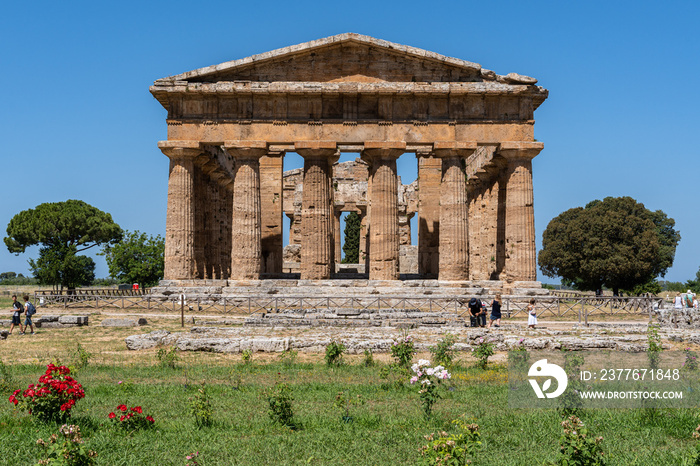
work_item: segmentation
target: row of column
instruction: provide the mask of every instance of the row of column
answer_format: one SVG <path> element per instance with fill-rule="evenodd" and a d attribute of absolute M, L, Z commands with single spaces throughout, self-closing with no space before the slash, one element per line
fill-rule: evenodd
<path fill-rule="evenodd" d="M 227 142 L 224 146 L 235 162 L 232 180 L 216 171 L 196 143 L 181 144 L 174 141 L 161 144 L 161 149 L 170 159 L 170 168 L 166 233 L 165 279 L 211 278 L 258 279 L 265 268 L 269 271 L 282 261 L 277 257 L 263 257 L 263 211 L 261 207 L 261 157 L 278 157 L 278 163 L 266 164 L 270 171 L 262 183 L 281 183 L 281 154 L 269 154 L 266 141 Z M 481 234 L 478 222 L 504 218 L 502 227 L 490 229 L 493 239 L 479 239 L 479 243 L 504 241 L 502 259 L 495 259 L 492 267 L 505 269 L 507 280 L 533 281 L 536 275 L 531 160 L 541 149 L 541 145 L 530 143 L 502 143 L 498 153 L 506 162 L 496 183 L 485 183 L 486 190 L 475 190 L 469 197 L 464 162 L 478 147 L 472 142 L 435 142 L 431 153 L 419 156 L 419 273 L 436 275 L 442 280 L 466 280 L 474 277 L 470 272 L 470 256 L 484 261 L 484 252 L 470 251 L 470 238 L 474 239 L 474 232 L 470 233 L 470 207 L 472 211 L 472 229 Z M 335 238 L 340 232 L 333 210 L 332 166 L 339 156 L 335 142 L 314 141 L 295 144 L 295 152 L 304 158 L 302 210 L 301 279 L 329 279 L 337 252 Z M 399 243 L 397 158 L 407 150 L 404 142 L 366 142 L 361 157 L 369 164 L 368 207 L 362 226 L 368 228 L 368 242 L 363 249 L 369 253 L 369 277 L 373 280 L 396 280 L 399 274 Z M 281 243 L 265 249 L 281 252 Z M 488 203 L 489 209 L 476 209 L 483 203 Z M 281 197 L 278 211 L 281 218 Z"/>

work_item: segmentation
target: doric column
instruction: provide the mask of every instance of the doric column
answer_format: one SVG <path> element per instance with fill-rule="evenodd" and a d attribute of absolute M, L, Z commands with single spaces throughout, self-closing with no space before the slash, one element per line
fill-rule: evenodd
<path fill-rule="evenodd" d="M 358 263 L 365 265 L 365 272 L 367 268 L 367 263 L 368 253 L 367 249 L 368 239 L 368 230 L 367 226 L 368 216 L 366 212 L 361 212 L 360 215 L 361 219 L 360 230 L 359 246 Z"/>
<path fill-rule="evenodd" d="M 543 149 L 543 144 L 539 142 L 502 142 L 498 154 L 508 162 L 505 173 L 506 193 L 505 218 L 505 274 L 507 282 L 520 281 L 536 281 L 536 257 L 533 198 L 532 171 L 532 159 Z"/>
<path fill-rule="evenodd" d="M 418 263 L 420 276 L 437 277 L 439 268 L 440 198 L 440 187 L 442 175 L 442 160 L 431 153 L 417 155 L 418 163 Z"/>
<path fill-rule="evenodd" d="M 370 166 L 370 189 L 371 195 L 369 213 L 370 236 L 369 241 L 369 279 L 374 280 L 395 280 L 399 278 L 399 239 L 398 216 L 398 182 L 396 168 L 396 159 L 405 152 L 405 142 L 366 142 L 361 156 Z"/>
<path fill-rule="evenodd" d="M 261 157 L 267 154 L 267 143 L 259 141 L 226 141 L 224 145 L 225 149 L 235 160 L 231 227 L 232 231 L 231 258 L 231 267 L 230 278 L 236 280 L 259 279 L 262 268 L 261 239 L 260 180 L 259 161 Z"/>
<path fill-rule="evenodd" d="M 337 158 L 337 151 L 335 142 L 316 141 L 316 142 L 295 143 L 295 152 L 304 158 L 304 172 L 302 202 L 302 233 L 301 256 L 301 279 L 316 280 L 330 278 L 334 248 L 332 196 L 331 188 L 332 164 Z"/>
<path fill-rule="evenodd" d="M 435 142 L 434 147 L 434 154 L 442 159 L 442 180 L 440 190 L 440 225 L 439 248 L 439 280 L 469 280 L 469 237 L 467 193 L 466 177 L 464 169 L 464 158 L 472 154 L 476 148 L 476 142 Z"/>
<path fill-rule="evenodd" d="M 268 152 L 268 154 L 260 159 L 260 181 L 262 226 L 261 237 L 261 243 L 263 262 L 263 273 L 282 274 L 283 237 L 282 232 L 282 223 L 283 166 L 284 152 Z"/>
<path fill-rule="evenodd" d="M 341 244 L 341 217 L 342 211 L 338 211 L 334 213 L 334 264 L 340 264 L 342 259 Z M 333 272 L 338 267 L 334 265 Z"/>
<path fill-rule="evenodd" d="M 170 158 L 168 189 L 165 247 L 164 259 L 165 263 L 164 276 L 165 280 L 192 279 L 194 274 L 194 259 L 195 222 L 194 205 L 195 195 L 194 191 L 195 175 L 194 158 L 200 154 L 199 141 L 161 141 L 158 145 L 162 152 Z"/>
<path fill-rule="evenodd" d="M 221 181 L 219 190 L 220 220 L 219 225 L 220 227 L 219 232 L 221 240 L 220 251 L 220 257 L 219 262 L 221 269 L 221 279 L 230 279 L 231 267 L 232 233 L 231 222 L 233 218 L 233 179 L 229 178 Z"/>

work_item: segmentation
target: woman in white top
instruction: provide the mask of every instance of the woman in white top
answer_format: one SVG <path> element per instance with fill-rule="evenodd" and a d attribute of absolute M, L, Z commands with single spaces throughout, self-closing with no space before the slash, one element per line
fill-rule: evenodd
<path fill-rule="evenodd" d="M 528 328 L 532 328 L 534 329 L 537 324 L 537 314 L 535 306 L 535 300 L 533 297 L 527 307 L 528 317 Z"/>
<path fill-rule="evenodd" d="M 674 300 L 674 308 L 677 309 L 682 309 L 683 305 L 682 302 L 682 298 L 680 294 L 677 294 L 677 295 Z"/>

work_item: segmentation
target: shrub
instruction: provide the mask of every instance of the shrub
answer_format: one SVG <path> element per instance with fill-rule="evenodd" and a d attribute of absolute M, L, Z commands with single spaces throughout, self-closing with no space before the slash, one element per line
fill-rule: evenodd
<path fill-rule="evenodd" d="M 373 353 L 371 349 L 366 349 L 364 350 L 364 354 L 363 365 L 366 367 L 372 367 L 376 364 L 373 358 Z"/>
<path fill-rule="evenodd" d="M 485 370 L 487 366 L 488 362 L 488 358 L 494 354 L 494 347 L 493 343 L 489 340 L 480 337 L 477 343 L 477 347 L 473 350 L 473 354 L 477 359 L 477 367 Z"/>
<path fill-rule="evenodd" d="M 79 427 L 75 425 L 64 425 L 58 430 L 63 439 L 62 443 L 58 441 L 59 435 L 53 434 L 47 442 L 40 438 L 36 443 L 44 448 L 44 458 L 37 463 L 41 465 L 89 466 L 95 464 L 96 452 L 88 449 L 84 446 Z"/>
<path fill-rule="evenodd" d="M 399 366 L 407 369 L 410 367 L 413 357 L 415 354 L 415 346 L 411 336 L 405 336 L 404 338 L 394 341 L 391 347 L 391 354 L 395 361 L 395 364 Z"/>
<path fill-rule="evenodd" d="M 583 405 L 583 401 L 579 393 L 584 385 L 579 376 L 584 360 L 584 356 L 571 351 L 565 351 L 565 358 L 564 369 L 568 378 L 568 388 L 561 396 L 560 400 L 561 405 L 560 410 L 561 414 L 566 416 L 575 415 Z"/>
<path fill-rule="evenodd" d="M 425 436 L 429 443 L 421 448 L 421 463 L 428 465 L 453 465 L 458 466 L 470 464 L 476 452 L 482 443 L 480 439 L 479 426 L 475 423 L 467 424 L 463 421 L 459 419 L 451 421 L 462 431 L 458 434 L 449 434 L 446 432 L 442 432 L 437 437 L 433 434 Z"/>
<path fill-rule="evenodd" d="M 268 389 L 266 395 L 269 407 L 268 414 L 270 418 L 273 422 L 289 428 L 296 429 L 296 424 L 294 421 L 294 415 L 292 403 L 294 399 L 291 393 L 291 388 L 284 382 L 278 381 L 275 386 Z"/>
<path fill-rule="evenodd" d="M 173 346 L 168 350 L 165 348 L 160 348 L 158 351 L 156 356 L 158 360 L 161 367 L 176 368 L 177 363 L 180 359 L 177 353 L 177 347 Z"/>
<path fill-rule="evenodd" d="M 253 354 L 251 350 L 249 349 L 247 349 L 242 352 L 242 362 L 243 360 L 244 364 L 248 364 L 252 362 L 252 356 Z"/>
<path fill-rule="evenodd" d="M 141 406 L 136 406 L 129 408 L 125 404 L 121 404 L 116 408 L 115 412 L 110 412 L 108 416 L 112 423 L 121 428 L 128 431 L 133 431 L 150 428 L 154 425 L 155 421 L 153 417 L 144 413 Z"/>
<path fill-rule="evenodd" d="M 456 337 L 450 333 L 447 333 L 443 339 L 438 340 L 437 344 L 429 349 L 435 363 L 447 366 L 451 366 L 454 356 L 454 345 L 456 342 Z"/>
<path fill-rule="evenodd" d="M 325 352 L 325 361 L 327 366 L 332 367 L 337 367 L 343 364 L 342 358 L 346 348 L 343 344 L 335 341 L 331 341 L 326 347 Z"/>
<path fill-rule="evenodd" d="M 575 416 L 571 416 L 561 422 L 564 432 L 560 439 L 560 455 L 558 459 L 558 464 L 564 466 L 601 466 L 607 464 L 601 444 L 604 437 L 594 437 L 589 434 L 583 422 Z"/>
<path fill-rule="evenodd" d="M 411 384 L 420 383 L 420 388 L 419 393 L 425 416 L 430 417 L 432 411 L 432 407 L 441 397 L 439 390 L 439 386 L 443 381 L 451 378 L 449 372 L 439 365 L 434 368 L 430 367 L 430 361 L 426 360 L 419 360 L 419 362 L 411 367 L 412 371 L 416 374 L 410 380 Z"/>
<path fill-rule="evenodd" d="M 213 423 L 213 410 L 204 382 L 195 396 L 190 402 L 190 410 L 195 419 L 195 424 L 197 428 L 210 427 Z"/>
<path fill-rule="evenodd" d="M 650 366 L 653 369 L 657 369 L 660 361 L 660 354 L 663 349 L 661 342 L 661 339 L 658 333 L 659 326 L 656 324 L 650 323 L 648 327 L 647 333 L 648 347 L 647 352 L 649 360 Z"/>
<path fill-rule="evenodd" d="M 52 421 L 61 422 L 68 418 L 71 410 L 77 401 L 85 397 L 85 393 L 80 383 L 70 376 L 70 370 L 65 366 L 57 366 L 49 364 L 45 373 L 39 379 L 39 383 L 29 385 L 27 390 L 22 393 L 22 398 L 17 398 L 21 391 L 16 389 L 9 398 L 10 402 L 27 409 L 28 412 L 42 422 L 48 422 Z"/>

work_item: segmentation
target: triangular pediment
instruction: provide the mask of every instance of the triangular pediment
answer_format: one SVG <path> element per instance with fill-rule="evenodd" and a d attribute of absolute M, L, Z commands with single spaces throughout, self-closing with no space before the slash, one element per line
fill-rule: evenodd
<path fill-rule="evenodd" d="M 205 83 L 242 81 L 261 82 L 357 82 L 370 83 L 393 82 L 476 82 L 484 80 L 480 65 L 416 48 L 393 43 L 354 33 L 346 33 L 276 50 L 242 59 L 203 68 L 163 79 L 156 82 L 176 82 Z"/>

